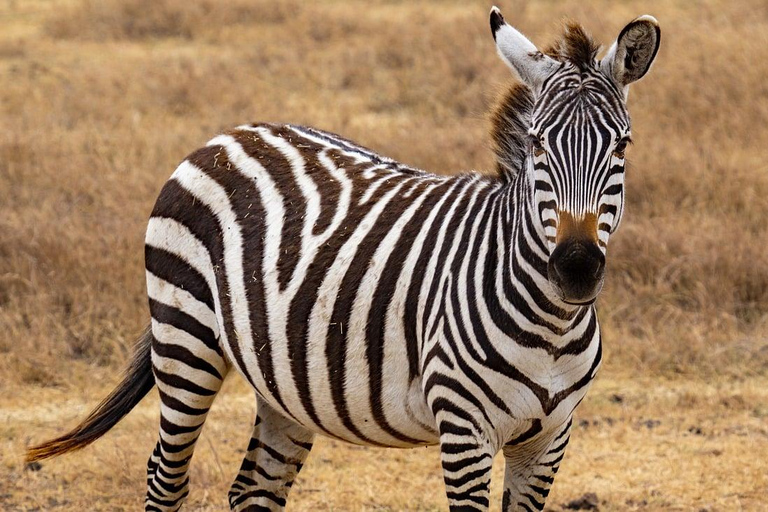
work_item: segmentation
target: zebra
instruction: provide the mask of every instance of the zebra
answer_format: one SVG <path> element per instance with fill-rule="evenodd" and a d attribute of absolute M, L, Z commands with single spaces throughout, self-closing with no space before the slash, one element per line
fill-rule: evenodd
<path fill-rule="evenodd" d="M 164 186 L 150 216 L 145 243 L 146 275 L 151 325 L 139 339 L 123 381 L 79 426 L 62 436 L 28 450 L 29 462 L 80 449 L 106 433 L 156 385 L 161 401 L 159 439 L 148 461 L 146 511 L 179 510 L 189 493 L 189 464 L 208 411 L 228 372 L 234 368 L 255 389 L 257 414 L 247 452 L 228 496 L 232 511 L 281 510 L 318 434 L 361 445 L 397 447 L 439 445 L 449 510 L 488 510 L 492 459 L 501 450 L 505 459 L 503 510 L 542 510 L 569 441 L 573 414 L 602 363 L 601 339 L 594 303 L 604 283 L 607 243 L 623 215 L 625 151 L 630 141 L 630 122 L 626 106 L 629 85 L 648 73 L 660 44 L 660 27 L 653 16 L 640 16 L 625 26 L 601 60 L 598 46 L 579 24 L 569 22 L 557 43 L 542 52 L 492 8 L 489 22 L 499 55 L 517 77 L 491 118 L 497 172 L 442 176 L 409 167 L 331 133 L 298 125 L 246 124 L 218 136 L 185 159 Z"/>

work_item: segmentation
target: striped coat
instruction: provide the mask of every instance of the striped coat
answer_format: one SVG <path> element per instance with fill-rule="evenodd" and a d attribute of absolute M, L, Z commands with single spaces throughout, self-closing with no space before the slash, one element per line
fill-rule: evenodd
<path fill-rule="evenodd" d="M 526 190 L 476 173 L 447 178 L 407 168 L 324 132 L 295 126 L 248 125 L 215 139 L 181 165 L 161 193 L 147 233 L 147 265 L 153 320 L 172 316 L 165 305 L 180 301 L 178 275 L 187 276 L 184 288 L 198 290 L 198 297 L 180 294 L 191 301 L 186 310 L 208 319 L 210 346 L 222 345 L 224 354 L 274 409 L 312 430 L 355 443 L 391 446 L 431 445 L 439 441 L 435 419 L 423 396 L 437 386 L 465 407 L 482 409 L 490 426 L 507 418 L 532 418 L 551 413 L 561 400 L 587 384 L 599 363 L 599 336 L 593 307 L 561 309 L 547 299 L 545 246 L 530 222 L 519 222 L 527 210 L 516 206 L 514 198 Z M 513 411 L 492 389 L 508 389 L 525 396 L 520 408 Z M 177 254 L 198 256 L 192 265 Z M 473 376 L 471 388 L 462 374 Z M 479 377 L 489 368 L 496 373 Z"/>

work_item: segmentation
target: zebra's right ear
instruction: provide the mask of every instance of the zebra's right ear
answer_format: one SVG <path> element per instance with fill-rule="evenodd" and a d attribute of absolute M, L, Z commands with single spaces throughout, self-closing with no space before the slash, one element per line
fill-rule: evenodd
<path fill-rule="evenodd" d="M 537 49 L 533 43 L 516 29 L 506 23 L 499 9 L 494 6 L 490 13 L 490 26 L 500 56 L 519 77 L 525 84 L 535 89 L 557 68 L 557 62 Z"/>

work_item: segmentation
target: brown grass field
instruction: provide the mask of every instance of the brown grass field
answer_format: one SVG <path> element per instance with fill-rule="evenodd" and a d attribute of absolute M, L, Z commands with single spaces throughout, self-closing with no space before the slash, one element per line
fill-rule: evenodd
<path fill-rule="evenodd" d="M 143 269 L 144 226 L 158 191 L 177 163 L 219 131 L 248 121 L 282 121 L 308 124 L 334 131 L 415 166 L 444 173 L 493 167 L 486 114 L 511 77 L 496 55 L 487 20 L 489 1 L 333 1 L 314 3 L 291 0 L 0 0 L 0 510 L 137 510 L 143 502 L 145 462 L 155 442 L 158 414 L 155 392 L 105 438 L 83 451 L 29 469 L 23 462 L 24 448 L 72 427 L 117 381 L 133 340 L 148 320 Z M 704 511 L 768 510 L 768 51 L 768 5 L 765 0 L 543 1 L 497 0 L 507 19 L 542 46 L 551 41 L 565 16 L 579 20 L 606 46 L 634 16 L 648 12 L 659 18 L 664 38 L 653 72 L 629 94 L 635 144 L 629 153 L 626 220 L 609 247 L 607 285 L 599 302 L 605 348 L 604 368 L 578 413 L 572 440 L 547 507 L 556 512 L 587 493 L 596 493 L 599 510 Z M 288 510 L 445 510 L 437 449 L 379 450 L 320 440 L 294 487 Z M 192 492 L 185 510 L 226 510 L 226 494 L 243 455 L 254 413 L 252 394 L 241 381 L 231 379 L 213 409 L 192 467 Z M 496 462 L 493 491 L 495 510 L 500 502 L 501 461 Z"/>

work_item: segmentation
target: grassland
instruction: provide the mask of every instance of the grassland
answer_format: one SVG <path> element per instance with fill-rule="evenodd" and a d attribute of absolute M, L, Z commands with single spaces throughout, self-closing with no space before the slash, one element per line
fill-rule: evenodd
<path fill-rule="evenodd" d="M 0 510 L 121 510 L 141 507 L 144 463 L 154 443 L 157 418 L 154 395 L 110 434 L 84 452 L 44 464 L 36 471 L 23 467 L 23 447 L 71 427 L 117 380 L 133 338 L 148 320 L 142 265 L 143 228 L 157 193 L 178 161 L 219 131 L 247 121 L 289 121 L 332 130 L 418 167 L 445 173 L 493 167 L 486 114 L 510 79 L 487 33 L 487 2 L 431 1 L 406 2 L 215 0 L 0 0 Z M 599 41 L 611 42 L 625 22 L 646 11 L 661 20 L 663 45 L 654 70 L 629 94 L 635 147 L 630 150 L 625 221 L 609 247 L 607 285 L 599 304 L 605 342 L 605 367 L 578 413 L 577 428 L 548 506 L 554 511 L 588 492 L 597 494 L 600 510 L 763 510 L 768 508 L 768 161 L 768 5 L 761 0 L 591 1 L 500 2 L 506 18 L 543 46 L 555 36 L 565 15 L 582 21 Z M 292 510 L 440 510 L 446 507 L 435 449 L 404 451 L 363 449 L 325 441 L 318 444 L 294 489 Z M 216 404 L 194 463 L 189 510 L 223 510 L 228 488 L 242 457 L 253 415 L 251 393 L 234 379 Z"/>

